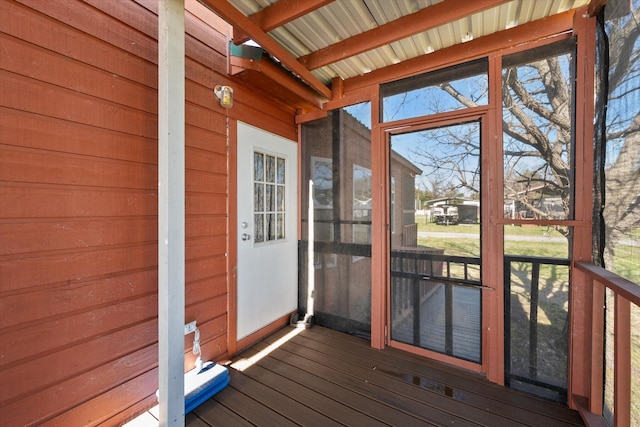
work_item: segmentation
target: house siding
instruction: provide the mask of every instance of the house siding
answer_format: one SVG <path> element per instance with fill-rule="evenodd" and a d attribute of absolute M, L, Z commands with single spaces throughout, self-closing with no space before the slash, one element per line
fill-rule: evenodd
<path fill-rule="evenodd" d="M 117 425 L 154 402 L 157 380 L 157 1 L 0 0 L 0 418 L 2 425 Z M 186 1 L 186 321 L 198 320 L 204 359 L 228 358 L 228 295 L 231 279 L 228 273 L 229 222 L 229 158 L 227 131 L 228 116 L 295 140 L 294 112 L 256 94 L 226 75 L 229 26 L 196 1 Z M 217 83 L 235 86 L 235 106 L 230 112 L 220 107 L 211 91 Z M 193 361 L 190 338 L 185 340 L 187 370 Z"/>

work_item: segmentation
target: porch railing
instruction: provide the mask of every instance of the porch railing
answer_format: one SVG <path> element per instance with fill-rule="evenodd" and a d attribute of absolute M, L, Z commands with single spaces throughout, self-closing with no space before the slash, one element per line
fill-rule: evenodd
<path fill-rule="evenodd" d="M 603 385 L 605 381 L 603 368 L 605 355 L 604 348 L 605 333 L 598 339 L 600 331 L 605 331 L 605 314 L 604 305 L 606 288 L 614 293 L 614 306 L 605 308 L 614 312 L 613 337 L 614 355 L 613 370 L 613 427 L 622 427 L 636 425 L 640 413 L 633 414 L 636 418 L 632 421 L 631 398 L 632 364 L 631 321 L 631 303 L 640 308 L 640 285 L 634 283 L 603 268 L 587 262 L 576 262 L 575 266 L 580 272 L 585 273 L 591 283 L 594 293 L 592 312 L 592 324 L 593 338 L 591 359 L 592 363 L 591 388 L 591 398 L 587 401 L 582 397 L 574 396 L 584 420 L 595 420 L 587 425 L 605 425 L 602 416 L 604 411 L 603 398 Z"/>
<path fill-rule="evenodd" d="M 469 257 L 446 255 L 440 249 L 419 246 L 415 248 L 404 248 L 391 251 L 391 281 L 392 318 L 394 324 L 401 323 L 410 316 L 413 327 L 412 336 L 410 344 L 431 349 L 452 356 L 467 358 L 477 362 L 480 356 L 462 356 L 454 354 L 454 295 L 453 286 L 482 288 L 479 271 L 480 267 L 480 259 L 476 257 Z M 421 330 L 423 323 L 421 306 L 435 293 L 444 290 L 444 344 L 442 349 L 431 348 L 422 341 L 423 334 Z M 392 339 L 394 327 L 392 324 Z"/>
<path fill-rule="evenodd" d="M 561 285 L 553 276 L 558 273 L 541 275 L 541 267 L 555 268 L 564 266 L 568 280 L 569 259 L 531 256 L 504 255 L 504 285 L 505 333 L 505 384 L 510 387 L 520 384 L 517 388 L 522 388 L 542 394 L 549 398 L 566 403 L 567 393 L 566 379 L 567 375 L 567 352 L 566 348 L 568 321 L 568 314 L 552 319 L 552 312 L 558 311 L 568 300 L 568 291 L 565 299 L 554 303 L 545 297 L 541 300 L 541 278 L 546 287 L 552 286 L 553 291 L 547 293 L 557 298 Z M 512 293 L 514 285 L 511 276 L 519 273 L 526 273 L 522 279 L 524 301 L 528 298 L 528 305 L 523 301 L 519 303 L 517 308 L 512 306 Z M 544 353 L 550 354 L 547 347 L 553 343 L 558 350 L 552 352 L 559 360 L 546 360 L 544 366 L 539 366 L 539 354 Z M 527 350 L 518 357 L 513 357 L 512 348 L 520 348 L 523 343 Z M 517 309 L 521 310 L 520 322 L 513 328 L 512 322 Z M 541 343 L 539 339 L 541 327 L 546 329 L 546 339 Z M 539 317 L 540 310 L 547 312 L 542 325 Z M 518 331 L 519 337 L 514 336 L 513 331 Z M 552 310 L 552 304 L 557 308 Z M 564 384 L 560 385 L 564 377 Z M 528 309 L 528 322 L 526 314 Z M 518 264 L 522 266 L 513 267 Z"/>

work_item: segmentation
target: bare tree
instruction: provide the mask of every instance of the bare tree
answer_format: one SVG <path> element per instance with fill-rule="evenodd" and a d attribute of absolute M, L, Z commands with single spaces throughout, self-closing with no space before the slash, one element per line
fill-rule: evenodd
<path fill-rule="evenodd" d="M 607 21 L 605 25 L 608 36 L 608 77 L 604 88 L 599 88 L 598 97 L 605 97 L 597 102 L 606 113 L 606 134 L 604 138 L 606 145 L 605 180 L 605 207 L 603 213 L 604 217 L 605 235 L 604 260 L 607 267 L 612 268 L 616 245 L 626 234 L 640 226 L 640 34 L 640 11 L 638 1 L 634 1 L 630 11 L 626 15 Z"/>
<path fill-rule="evenodd" d="M 553 218 L 558 213 L 545 210 L 541 202 L 544 196 L 557 195 L 562 202 L 564 217 L 568 218 L 570 214 L 571 182 L 571 135 L 572 127 L 571 110 L 572 100 L 570 68 L 566 55 L 547 58 L 508 68 L 503 71 L 503 121 L 505 168 L 505 196 L 516 200 L 539 218 Z M 565 234 L 569 231 L 565 229 L 559 230 Z"/>
<path fill-rule="evenodd" d="M 468 123 L 460 125 L 455 125 L 419 132 L 418 140 L 421 142 L 411 148 L 412 161 L 423 168 L 428 175 L 428 179 L 435 197 L 464 197 L 479 198 L 480 182 L 479 157 L 480 152 L 479 137 L 479 123 Z M 441 150 L 437 147 L 446 147 Z"/>
<path fill-rule="evenodd" d="M 502 79 L 505 197 L 517 201 L 520 207 L 537 218 L 546 219 L 570 218 L 572 205 L 572 161 L 573 106 L 571 53 L 548 56 L 539 55 L 531 60 L 504 68 Z M 604 211 L 607 227 L 607 258 L 613 254 L 614 246 L 626 233 L 640 226 L 640 98 L 637 93 L 640 89 L 640 8 L 634 8 L 626 18 L 608 22 L 610 38 L 611 59 L 607 93 L 598 87 L 598 96 L 608 96 L 609 102 L 606 140 L 609 147 L 606 165 L 606 207 Z M 441 146 L 448 147 L 435 154 L 431 148 L 416 150 L 412 160 L 424 166 L 430 165 L 435 179 L 460 189 L 477 191 L 478 187 L 474 179 L 479 177 L 479 162 L 468 160 L 479 155 L 479 148 L 470 136 L 444 130 L 430 135 Z M 438 88 L 466 107 L 477 107 L 475 97 L 464 94 L 450 83 L 441 83 Z M 559 206 L 553 209 L 541 202 L 550 198 L 559 201 Z M 569 231 L 566 227 L 557 227 L 562 234 L 568 235 Z M 434 103 L 433 96 L 424 102 Z M 487 88 L 479 87 L 478 92 L 482 93 Z"/>

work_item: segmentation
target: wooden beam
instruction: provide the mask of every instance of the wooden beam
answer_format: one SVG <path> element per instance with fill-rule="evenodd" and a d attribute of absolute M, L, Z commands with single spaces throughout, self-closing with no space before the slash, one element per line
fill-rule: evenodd
<path fill-rule="evenodd" d="M 280 45 L 226 0 L 199 0 L 201 3 L 209 8 L 230 24 L 244 28 L 249 36 L 265 50 L 278 60 L 288 69 L 326 99 L 331 99 L 332 93 L 330 89 L 325 85 L 306 68 L 300 63 Z"/>
<path fill-rule="evenodd" d="M 591 403 L 586 397 L 575 395 L 573 395 L 573 400 L 578 411 L 582 419 L 587 427 L 609 427 L 605 420 L 602 416 L 594 413 L 589 410 Z"/>
<path fill-rule="evenodd" d="M 259 61 L 236 57 L 230 57 L 230 63 L 231 69 L 230 74 L 234 75 L 245 72 L 247 70 L 252 70 L 260 73 L 277 84 L 281 86 L 286 90 L 318 109 L 322 109 L 322 100 L 312 91 L 306 86 L 297 81 L 293 76 L 271 61 L 266 59 Z"/>
<path fill-rule="evenodd" d="M 372 29 L 298 58 L 299 62 L 310 70 L 316 69 L 330 64 L 388 44 L 460 19 L 469 15 L 506 3 L 511 0 L 478 0 L 463 2 L 456 0 L 446 0 L 435 5 L 424 8 L 416 12 Z"/>
<path fill-rule="evenodd" d="M 631 366 L 631 329 L 630 302 L 621 295 L 616 293 L 615 297 L 614 314 L 614 426 L 626 427 L 631 425 L 631 379 L 632 375 Z"/>
<path fill-rule="evenodd" d="M 158 22 L 158 308 L 159 417 L 161 426 L 184 426 L 184 334 L 185 300 L 185 45 L 184 0 L 159 1 Z"/>
<path fill-rule="evenodd" d="M 382 68 L 377 69 L 369 73 L 344 80 L 344 88 L 345 96 L 352 91 L 372 85 L 394 80 L 425 72 L 432 69 L 436 63 L 439 68 L 480 57 L 509 46 L 517 47 L 522 44 L 548 38 L 559 34 L 568 32 L 572 29 L 575 10 L 570 10 L 565 12 L 472 40 L 466 43 L 453 46 Z"/>
<path fill-rule="evenodd" d="M 591 0 L 588 5 L 587 11 L 588 11 L 588 16 L 593 17 L 599 14 L 599 13 L 606 4 L 608 0 Z"/>
<path fill-rule="evenodd" d="M 336 0 L 307 0 L 303 2 L 299 0 L 280 0 L 249 16 L 250 20 L 260 27 L 262 31 L 267 32 L 284 25 L 304 15 L 312 12 L 322 7 L 335 1 Z M 234 27 L 234 43 L 240 44 L 246 41 L 250 38 L 242 28 Z"/>
<path fill-rule="evenodd" d="M 596 34 L 595 19 L 586 18 L 586 6 L 575 9 L 572 26 L 573 33 L 577 40 L 575 56 L 575 100 L 574 113 L 575 117 L 574 150 L 575 159 L 573 188 L 575 193 L 581 195 L 574 200 L 574 219 L 583 223 L 586 226 L 574 228 L 570 255 L 573 261 L 588 261 L 592 259 L 593 178 L 595 161 L 593 148 L 594 134 L 594 126 L 585 126 L 580 124 L 594 123 L 594 94 L 595 46 Z M 572 282 L 569 303 L 568 361 L 569 365 L 568 395 L 584 395 L 595 401 L 596 396 L 590 393 L 593 386 L 591 382 L 602 367 L 601 359 L 591 359 L 592 349 L 600 344 L 596 342 L 601 331 L 593 330 L 594 325 L 590 310 L 599 294 L 580 274 L 572 269 L 570 275 Z"/>
<path fill-rule="evenodd" d="M 484 284 L 495 288 L 495 290 L 484 292 L 481 301 L 483 313 L 487 313 L 482 329 L 482 365 L 488 379 L 501 385 L 505 384 L 505 320 L 503 315 L 505 308 L 505 289 L 507 285 L 504 281 L 504 226 L 495 222 L 494 218 L 503 216 L 504 206 L 504 180 L 501 168 L 493 167 L 503 162 L 502 103 L 501 81 L 502 71 L 501 58 L 492 54 L 489 58 L 489 86 L 495 90 L 490 91 L 489 109 L 485 118 L 481 120 L 481 131 L 483 148 L 481 152 L 481 211 L 481 231 L 482 235 L 481 256 L 483 269 L 482 280 Z"/>
<path fill-rule="evenodd" d="M 601 284 L 581 271 L 576 269 L 570 272 L 575 284 L 577 280 L 586 284 L 579 290 L 586 290 L 591 289 L 591 309 L 590 336 L 584 341 L 591 341 L 587 345 L 590 352 L 588 360 L 591 366 L 589 378 L 585 379 L 588 383 L 584 386 L 584 390 L 589 391 L 588 411 L 596 415 L 602 415 L 603 390 L 604 372 L 603 360 L 604 350 L 605 321 L 604 317 L 605 313 L 605 287 Z M 579 402 L 574 401 L 574 404 L 580 412 Z M 573 367 L 573 363 L 569 366 Z"/>
<path fill-rule="evenodd" d="M 635 283 L 612 272 L 602 267 L 597 266 L 590 262 L 574 262 L 577 268 L 602 284 L 636 305 L 640 306 L 640 288 L 639 284 Z"/>
<path fill-rule="evenodd" d="M 337 76 L 332 79 L 332 84 L 331 88 L 333 93 L 333 99 L 339 99 L 343 97 L 344 90 L 344 86 L 343 85 L 344 81 L 341 77 Z"/>
<path fill-rule="evenodd" d="M 371 143 L 371 166 L 372 172 L 371 187 L 372 197 L 371 276 L 371 346 L 376 349 L 383 349 L 390 341 L 389 319 L 386 302 L 389 297 L 390 270 L 389 265 L 390 256 L 389 235 L 389 216 L 387 207 L 389 206 L 389 147 L 386 134 L 379 124 L 379 91 L 372 92 L 371 107 L 372 120 Z"/>

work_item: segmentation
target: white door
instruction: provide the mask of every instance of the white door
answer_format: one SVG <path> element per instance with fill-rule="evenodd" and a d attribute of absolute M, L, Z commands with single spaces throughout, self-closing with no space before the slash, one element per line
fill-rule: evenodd
<path fill-rule="evenodd" d="M 241 339 L 266 326 L 297 308 L 297 273 L 298 267 L 297 252 L 297 143 L 248 125 L 238 122 L 237 181 L 238 196 L 237 200 L 238 224 L 238 258 L 237 281 L 238 285 L 237 324 L 237 339 Z"/>

